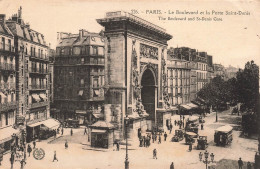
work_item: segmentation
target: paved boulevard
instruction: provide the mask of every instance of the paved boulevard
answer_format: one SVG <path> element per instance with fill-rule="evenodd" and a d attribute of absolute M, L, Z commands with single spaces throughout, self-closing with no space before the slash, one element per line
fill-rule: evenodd
<path fill-rule="evenodd" d="M 95 150 L 91 149 L 87 140 L 87 136 L 83 134 L 85 129 L 82 128 L 78 129 L 74 129 L 74 134 L 70 137 L 70 129 L 65 129 L 64 136 L 60 137 L 53 141 L 53 138 L 39 142 L 37 142 L 37 147 L 45 149 L 45 158 L 41 160 L 35 160 L 32 156 L 27 158 L 27 163 L 24 168 L 27 169 L 104 169 L 120 169 L 124 168 L 125 152 L 125 147 L 121 146 L 119 151 L 100 149 Z M 153 142 L 149 148 L 134 146 L 129 147 L 129 153 L 130 169 L 169 169 L 170 163 L 174 161 L 175 169 L 204 169 L 206 165 L 199 161 L 198 155 L 201 150 L 196 150 L 197 141 L 194 145 L 192 152 L 188 152 L 188 146 L 183 142 L 170 142 L 170 137 L 172 137 L 174 132 L 169 134 L 166 142 L 162 140 L 162 144 L 154 143 Z M 204 130 L 199 130 L 199 134 L 208 136 L 209 147 L 207 149 L 209 153 L 213 152 L 215 155 L 215 160 L 218 161 L 222 159 L 227 159 L 238 160 L 239 156 L 243 158 L 241 160 L 253 162 L 255 153 L 257 149 L 257 140 L 247 139 L 239 137 L 240 133 L 239 131 L 233 131 L 233 141 L 231 146 L 223 147 L 216 147 L 214 143 L 214 129 L 225 124 L 230 123 L 237 129 L 237 121 L 242 118 L 235 115 L 231 116 L 228 111 L 222 113 L 218 113 L 219 122 L 215 123 L 215 113 L 208 115 L 205 119 L 206 122 L 204 126 Z M 10 169 L 10 161 L 9 163 L 10 154 L 5 155 L 1 169 Z M 157 149 L 158 159 L 156 160 L 152 158 L 152 151 L 155 147 Z M 58 162 L 52 162 L 54 151 L 58 152 L 57 153 Z M 14 169 L 20 169 L 20 163 L 15 161 Z M 69 148 L 65 150 L 64 146 L 65 140 L 68 140 Z M 172 121 L 179 118 L 179 116 L 173 116 Z M 140 142 L 137 139 L 136 142 Z"/>

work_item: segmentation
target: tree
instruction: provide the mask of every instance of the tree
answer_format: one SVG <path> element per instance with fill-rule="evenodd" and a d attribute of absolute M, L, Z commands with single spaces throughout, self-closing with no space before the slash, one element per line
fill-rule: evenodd
<path fill-rule="evenodd" d="M 236 77 L 237 79 L 237 86 L 239 91 L 238 94 L 238 101 L 242 103 L 247 110 L 251 110 L 254 112 L 256 112 L 257 105 L 258 101 L 259 91 L 259 68 L 253 61 L 246 63 L 244 70 L 239 70 Z"/>

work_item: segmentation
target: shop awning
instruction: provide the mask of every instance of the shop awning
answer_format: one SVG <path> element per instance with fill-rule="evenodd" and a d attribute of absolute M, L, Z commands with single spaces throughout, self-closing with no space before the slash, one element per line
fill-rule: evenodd
<path fill-rule="evenodd" d="M 47 98 L 46 94 L 42 93 L 38 95 L 44 100 L 47 100 Z"/>
<path fill-rule="evenodd" d="M 0 92 L 0 96 L 3 98 L 6 98 L 7 97 L 4 93 Z"/>
<path fill-rule="evenodd" d="M 34 99 L 38 102 L 42 101 L 41 100 L 38 94 L 32 94 L 33 99 Z"/>
<path fill-rule="evenodd" d="M 92 113 L 95 118 L 102 118 L 103 116 L 103 114 L 99 113 Z"/>
<path fill-rule="evenodd" d="M 186 105 L 190 106 L 188 107 L 194 108 L 198 108 L 198 106 L 192 103 L 190 103 Z"/>
<path fill-rule="evenodd" d="M 35 127 L 40 125 L 43 124 L 43 121 L 38 122 L 27 125 L 30 127 Z"/>
<path fill-rule="evenodd" d="M 60 124 L 57 120 L 53 119 L 48 119 L 44 121 L 43 120 L 43 125 L 44 125 L 49 128 L 52 129 L 57 129 L 60 125 Z"/>
<path fill-rule="evenodd" d="M 84 95 L 83 94 L 83 90 L 80 90 L 78 94 L 80 96 Z"/>
<path fill-rule="evenodd" d="M 90 132 L 95 133 L 105 133 L 106 131 L 107 130 L 94 129 Z"/>
<path fill-rule="evenodd" d="M 28 125 L 30 127 L 35 127 L 43 124 L 44 125 L 49 128 L 54 128 L 52 129 L 58 128 L 60 124 L 57 120 L 53 119 L 49 119 L 42 121 L 38 122 Z"/>
<path fill-rule="evenodd" d="M 12 127 L 11 125 L 10 127 L 8 127 L 0 129 L 0 144 L 1 144 L 12 139 L 12 135 L 15 134 L 19 133 L 19 130 L 17 130 L 13 128 Z"/>
<path fill-rule="evenodd" d="M 76 114 L 87 114 L 86 110 L 76 110 Z"/>
<path fill-rule="evenodd" d="M 182 108 L 189 110 L 192 108 L 187 105 L 181 105 Z"/>

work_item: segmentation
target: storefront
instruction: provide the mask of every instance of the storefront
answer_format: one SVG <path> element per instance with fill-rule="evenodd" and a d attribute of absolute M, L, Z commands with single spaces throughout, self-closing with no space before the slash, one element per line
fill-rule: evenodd
<path fill-rule="evenodd" d="M 102 148 L 109 148 L 113 147 L 114 139 L 114 126 L 111 124 L 107 122 L 103 121 L 98 121 L 92 125 L 89 126 L 91 130 L 91 147 Z"/>
<path fill-rule="evenodd" d="M 10 150 L 11 145 L 13 142 L 17 144 L 19 143 L 20 136 L 20 132 L 19 129 L 15 129 L 11 126 L 10 126 L 8 127 L 7 127 L 0 129 L 0 146 L 4 152 Z"/>
<path fill-rule="evenodd" d="M 33 140 L 34 139 L 46 139 L 54 135 L 53 130 L 55 130 L 60 127 L 60 125 L 59 121 L 50 118 L 50 119 L 45 120 L 36 122 L 31 124 L 27 125 L 27 142 L 29 142 Z"/>

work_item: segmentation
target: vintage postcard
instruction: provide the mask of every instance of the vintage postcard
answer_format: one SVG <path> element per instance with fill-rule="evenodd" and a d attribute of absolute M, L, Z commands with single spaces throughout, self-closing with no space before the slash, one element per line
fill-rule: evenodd
<path fill-rule="evenodd" d="M 171 0 L 136 1 L 124 0 L 37 0 L 0 0 L 0 169 L 157 169 L 260 169 L 260 114 L 259 91 L 260 39 L 260 0 L 222 0 L 218 1 L 194 0 L 175 1 Z"/>

